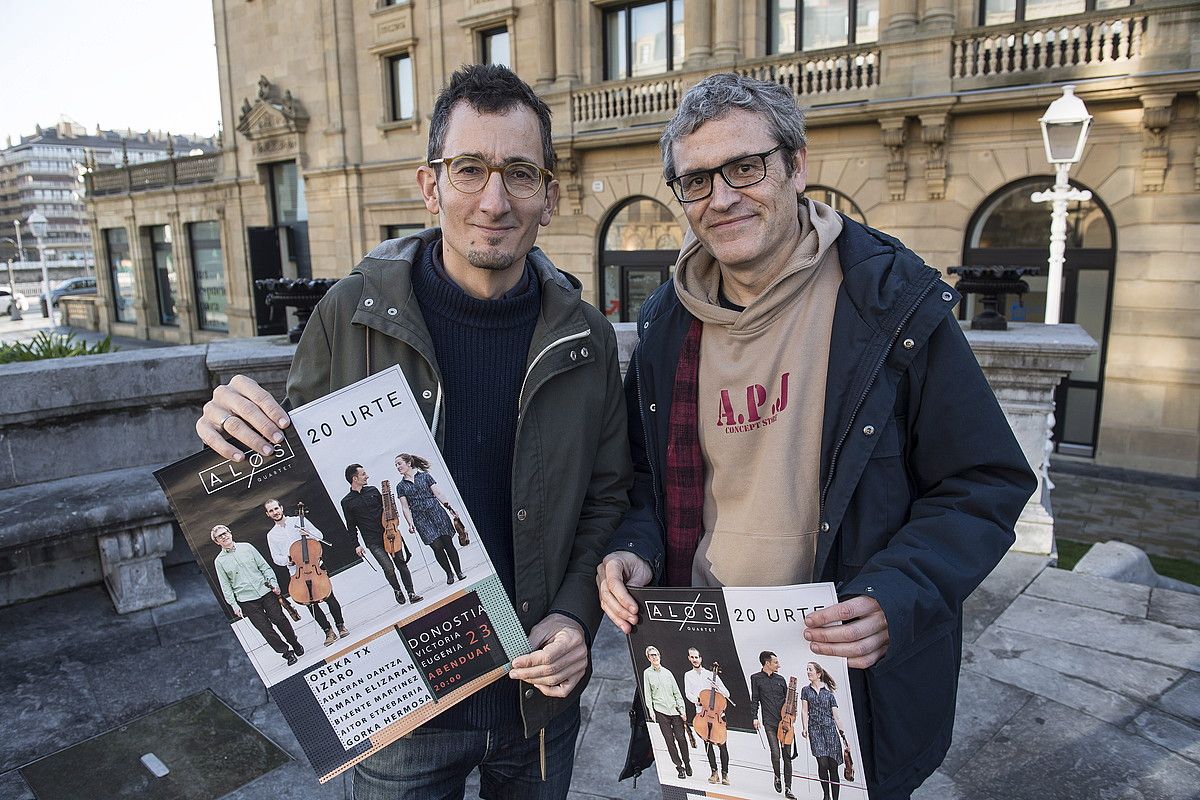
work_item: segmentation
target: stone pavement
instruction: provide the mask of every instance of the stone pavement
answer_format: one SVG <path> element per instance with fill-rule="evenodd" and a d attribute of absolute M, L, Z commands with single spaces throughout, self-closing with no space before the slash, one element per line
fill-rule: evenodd
<path fill-rule="evenodd" d="M 24 313 L 22 320 L 14 321 L 7 315 L 0 315 L 0 343 L 6 343 L 31 340 L 40 331 L 61 334 L 74 334 L 76 340 L 93 344 L 102 340 L 105 336 L 98 332 L 58 325 L 51 319 L 43 318 L 38 310 L 34 309 Z M 127 337 L 111 337 L 115 349 L 126 350 L 171 346 L 166 343 Z M 56 312 L 56 320 L 61 312 Z"/>
<path fill-rule="evenodd" d="M 923 800 L 1162 799 L 1196 798 L 1200 775 L 1200 597 L 1045 569 L 1045 559 L 1011 553 L 967 603 L 965 647 L 955 741 L 944 766 L 916 795 Z M 0 609 L 0 675 L 10 703 L 0 747 L 0 796 L 8 800 L 33 800 L 16 767 L 208 687 L 296 759 L 227 796 L 238 800 L 350 798 L 350 780 L 344 777 L 318 787 L 293 736 L 252 671 L 194 563 L 167 571 L 180 600 L 168 606 L 118 617 L 100 586 Z M 584 697 L 583 721 L 571 798 L 659 798 L 657 780 L 648 773 L 637 784 L 616 782 L 628 733 L 627 711 L 633 688 L 628 651 L 616 629 L 605 623 L 593 653 L 595 676 Z"/>
<path fill-rule="evenodd" d="M 1056 538 L 1090 543 L 1117 540 L 1136 546 L 1151 554 L 1200 561 L 1200 480 L 1105 468 L 1065 461 L 1055 461 L 1051 470 L 1051 478 L 1055 485 L 1052 496 Z"/>

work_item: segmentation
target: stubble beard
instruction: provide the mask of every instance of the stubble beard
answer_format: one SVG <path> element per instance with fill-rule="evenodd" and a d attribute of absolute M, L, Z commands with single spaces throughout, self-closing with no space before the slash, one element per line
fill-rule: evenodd
<path fill-rule="evenodd" d="M 516 260 L 513 253 L 504 251 L 498 247 L 499 239 L 495 245 L 489 242 L 487 248 L 475 248 L 469 249 L 466 255 L 468 263 L 476 268 L 492 271 L 502 271 L 511 267 Z"/>

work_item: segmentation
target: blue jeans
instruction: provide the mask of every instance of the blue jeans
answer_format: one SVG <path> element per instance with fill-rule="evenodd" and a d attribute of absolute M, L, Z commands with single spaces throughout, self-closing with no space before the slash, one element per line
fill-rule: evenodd
<path fill-rule="evenodd" d="M 467 776 L 477 766 L 480 771 L 480 796 L 486 800 L 563 800 L 567 796 L 572 776 L 575 744 L 580 724 L 578 705 L 554 718 L 545 730 L 546 780 L 542 782 L 538 735 L 526 739 L 520 726 L 496 730 L 450 730 L 422 727 L 361 762 L 354 769 L 354 800 L 463 800 Z"/>

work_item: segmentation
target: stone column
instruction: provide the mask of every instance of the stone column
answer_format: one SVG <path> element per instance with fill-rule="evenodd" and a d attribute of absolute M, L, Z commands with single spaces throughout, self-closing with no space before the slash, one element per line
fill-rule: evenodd
<path fill-rule="evenodd" d="M 557 80 L 566 83 L 574 83 L 579 80 L 578 49 L 574 43 L 578 33 L 576 19 L 576 3 L 572 0 L 556 0 L 554 18 Z"/>
<path fill-rule="evenodd" d="M 686 55 L 683 61 L 684 68 L 696 68 L 706 64 L 712 53 L 712 0 L 684 0 L 684 40 Z M 675 57 L 678 64 L 681 54 L 676 53 Z M 673 35 L 670 30 L 667 35 Z"/>
<path fill-rule="evenodd" d="M 915 30 L 917 23 L 917 0 L 881 0 L 880 7 L 880 18 L 882 23 L 881 40 L 895 40 L 909 35 Z"/>
<path fill-rule="evenodd" d="M 924 7 L 921 22 L 922 29 L 929 32 L 951 32 L 954 26 L 955 16 L 953 0 L 924 0 Z"/>
<path fill-rule="evenodd" d="M 713 53 L 714 60 L 719 63 L 732 63 L 742 56 L 741 50 L 739 4 L 736 0 L 715 0 L 715 29 L 713 35 L 715 42 Z"/>
<path fill-rule="evenodd" d="M 1054 393 L 1061 380 L 1099 346 L 1078 324 L 1048 325 L 1010 322 L 1008 331 L 965 330 L 967 338 L 996 396 L 1031 467 L 1039 478 L 1039 484 L 1016 523 L 1016 541 L 1012 549 L 1046 556 L 1054 550 L 1053 521 L 1048 471 L 1055 412 Z"/>
<path fill-rule="evenodd" d="M 555 20 L 553 0 L 537 0 L 536 9 L 538 32 L 538 43 L 539 57 L 536 84 L 539 88 L 547 86 L 554 82 L 556 76 L 555 55 Z"/>

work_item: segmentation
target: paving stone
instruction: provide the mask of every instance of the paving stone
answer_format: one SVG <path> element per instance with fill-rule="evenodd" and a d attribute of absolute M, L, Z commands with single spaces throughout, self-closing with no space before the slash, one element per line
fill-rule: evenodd
<path fill-rule="evenodd" d="M 1052 635 L 1063 641 L 1107 652 L 1132 656 L 1161 664 L 1200 671 L 1200 637 L 1172 626 L 1148 620 L 1127 617 L 1044 599 L 1023 596 L 1017 598 L 997 620 L 997 625 L 1038 635 Z"/>
<path fill-rule="evenodd" d="M 1027 595 L 1108 611 L 1129 616 L 1146 618 L 1150 593 L 1149 587 L 1106 579 L 1059 569 L 1047 569 L 1041 573 L 1026 591 Z"/>
<path fill-rule="evenodd" d="M 1067 707 L 1096 717 L 1117 726 L 1125 726 L 1144 709 L 1143 705 L 1112 691 L 1084 680 L 1067 676 L 1053 669 L 1019 657 L 996 657 L 977 643 L 969 646 L 968 669 L 991 678 L 1020 688 L 1032 694 L 1051 699 Z"/>
<path fill-rule="evenodd" d="M 1021 689 L 992 679 L 971 670 L 969 665 L 960 672 L 953 741 L 949 751 L 939 771 L 927 782 L 927 786 L 939 776 L 948 780 L 1013 717 L 1032 695 Z M 942 796 L 933 793 L 930 798 Z"/>
<path fill-rule="evenodd" d="M 35 796 L 17 770 L 13 770 L 0 774 L 0 796 L 6 800 L 36 800 Z"/>
<path fill-rule="evenodd" d="M 6 711 L 3 724 L 4 734 L 0 738 L 0 772 L 10 770 L 107 729 L 110 725 L 110 718 L 86 678 L 86 668 L 77 662 L 65 662 L 55 666 L 40 666 L 26 674 L 23 679 L 7 682 L 5 691 Z"/>
<path fill-rule="evenodd" d="M 594 641 L 591 655 L 593 675 L 604 678 L 611 678 L 624 680 L 631 679 L 633 673 L 626 636 L 605 617 Z"/>
<path fill-rule="evenodd" d="M 639 778 L 636 790 L 632 787 L 632 779 L 619 783 L 617 778 L 624 763 L 629 736 L 628 709 L 634 695 L 633 679 L 631 674 L 625 680 L 605 679 L 599 687 L 588 727 L 581 737 L 578 752 L 585 755 L 576 761 L 572 783 L 573 790 L 591 796 L 656 800 L 662 797 L 653 766 Z"/>
<path fill-rule="evenodd" d="M 338 776 L 323 784 L 319 784 L 312 769 L 307 763 L 293 761 L 266 774 L 237 790 L 224 796 L 221 800 L 351 800 L 352 793 L 346 776 Z"/>
<path fill-rule="evenodd" d="M 1194 762 L 1200 763 L 1200 728 L 1153 709 L 1148 709 L 1132 721 L 1126 729 Z"/>
<path fill-rule="evenodd" d="M 1002 800 L 999 796 L 975 788 L 969 789 L 957 784 L 955 780 L 943 771 L 944 767 L 936 771 L 912 795 L 912 800 Z"/>
<path fill-rule="evenodd" d="M 967 599 L 964 605 L 964 641 L 974 641 L 1046 567 L 1049 562 L 1047 557 L 1009 551 L 976 590 Z"/>
<path fill-rule="evenodd" d="M 1128 697 L 1143 704 L 1151 703 L 1189 673 L 1179 669 L 1152 663 L 1129 656 L 1106 653 L 1090 648 L 1059 641 L 1052 633 L 1048 636 L 1038 636 L 994 625 L 968 651 L 973 659 L 983 657 L 983 653 L 998 659 L 1020 658 Z"/>
<path fill-rule="evenodd" d="M 238 712 L 260 706 L 267 701 L 266 691 L 236 639 L 225 633 L 206 639 L 157 648 L 92 666 L 87 673 L 87 681 L 106 715 L 119 721 L 138 716 L 192 694 L 209 688 Z M 153 676 L 153 680 L 145 680 L 143 676 Z"/>
<path fill-rule="evenodd" d="M 1013 800 L 1129 800 L 1178 800 L 1193 797 L 1200 782 L 1200 766 L 1126 731 L 1046 699 L 1035 698 L 954 777 L 959 786 Z"/>
<path fill-rule="evenodd" d="M 1161 709 L 1196 725 L 1200 725 L 1200 675 L 1193 673 L 1183 679 L 1163 694 L 1157 704 Z"/>
<path fill-rule="evenodd" d="M 72 660 L 88 664 L 100 663 L 116 656 L 152 649 L 159 644 L 149 610 L 118 616 L 107 595 L 101 587 L 88 587 L 83 589 L 0 609 L 0 630 L 5 631 L 4 663 L 34 665 L 41 662 L 53 663 L 69 651 Z"/>
<path fill-rule="evenodd" d="M 1155 587 L 1151 592 L 1148 616 L 1150 620 L 1178 627 L 1200 629 L 1200 595 L 1179 592 Z"/>

